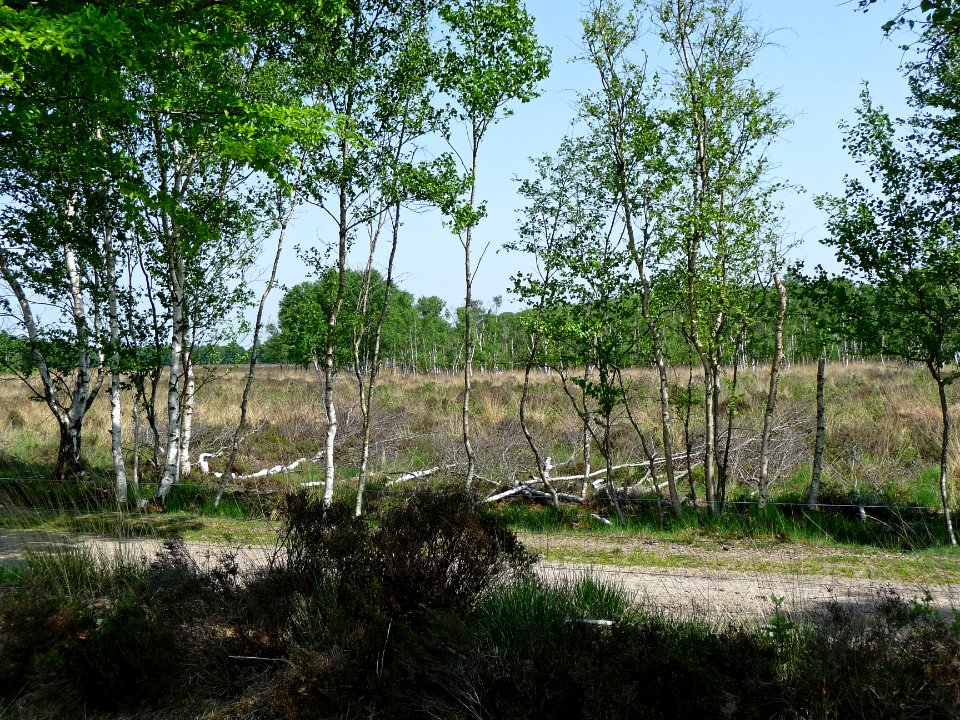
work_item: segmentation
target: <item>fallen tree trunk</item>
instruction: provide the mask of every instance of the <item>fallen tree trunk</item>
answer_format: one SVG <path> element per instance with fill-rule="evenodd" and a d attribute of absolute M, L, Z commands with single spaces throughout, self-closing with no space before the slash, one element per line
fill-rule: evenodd
<path fill-rule="evenodd" d="M 426 478 L 446 470 L 456 467 L 456 462 L 441 466 L 436 466 L 422 470 L 403 473 L 393 480 L 388 480 L 386 485 L 391 485 L 412 480 L 416 480 Z"/>
<path fill-rule="evenodd" d="M 525 483 L 505 491 L 488 496 L 484 502 L 495 502 L 505 498 L 520 494 L 525 496 L 553 500 L 553 494 L 532 488 Z M 556 497 L 562 500 L 566 500 L 572 502 L 583 503 L 583 497 L 565 493 L 556 493 Z"/>
<path fill-rule="evenodd" d="M 318 454 L 311 458 L 301 457 L 287 465 L 278 465 L 252 473 L 239 475 L 235 473 L 230 473 L 229 479 L 234 480 L 254 479 L 294 471 L 301 465 L 308 462 L 315 464 L 324 458 L 322 449 Z M 222 456 L 223 450 L 215 453 L 202 453 L 198 456 L 197 465 L 201 473 L 209 475 L 219 479 L 224 477 L 224 473 L 210 470 L 209 459 Z"/>

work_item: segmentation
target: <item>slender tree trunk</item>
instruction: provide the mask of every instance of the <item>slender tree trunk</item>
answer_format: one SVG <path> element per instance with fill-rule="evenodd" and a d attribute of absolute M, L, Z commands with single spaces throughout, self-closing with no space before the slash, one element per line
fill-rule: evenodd
<path fill-rule="evenodd" d="M 651 309 L 652 291 L 646 268 L 646 254 L 650 241 L 649 223 L 643 227 L 643 235 L 644 245 L 642 249 L 637 246 L 634 233 L 630 196 L 626 184 L 626 173 L 621 159 L 620 163 L 621 191 L 621 202 L 624 207 L 629 248 L 641 281 L 641 312 L 650 334 L 654 361 L 658 373 L 661 426 L 665 459 L 665 470 L 672 509 L 677 516 L 681 513 L 681 503 L 676 481 L 673 453 L 672 422 L 669 397 L 669 384 L 666 365 L 663 353 L 663 339 L 661 329 Z"/>
<path fill-rule="evenodd" d="M 939 481 L 941 500 L 944 513 L 946 533 L 950 544 L 956 547 L 957 541 L 952 524 L 948 485 L 948 456 L 951 424 L 949 414 L 949 406 L 946 391 L 946 384 L 938 367 L 934 373 L 934 369 L 931 365 L 931 372 L 937 381 L 942 419 L 942 437 L 940 459 L 940 470 Z"/>
<path fill-rule="evenodd" d="M 774 341 L 774 356 L 772 360 L 769 387 L 761 441 L 760 466 L 760 476 L 759 480 L 760 490 L 759 505 L 762 509 L 766 506 L 769 488 L 769 457 L 770 443 L 777 393 L 780 368 L 783 358 L 783 329 L 787 306 L 787 290 L 778 273 L 774 273 L 774 281 L 779 297 L 779 306 Z"/>
<path fill-rule="evenodd" d="M 818 503 L 823 463 L 826 425 L 825 402 L 824 398 L 826 359 L 826 347 L 821 345 L 817 366 L 816 401 L 816 433 L 810 489 L 807 504 L 812 509 L 817 507 Z"/>
<path fill-rule="evenodd" d="M 184 293 L 185 273 L 184 261 L 178 258 L 172 263 L 170 283 L 171 291 L 172 326 L 170 350 L 171 357 L 167 391 L 167 433 L 165 459 L 158 486 L 153 499 L 157 505 L 162 506 L 178 478 L 179 468 L 180 436 L 181 421 L 180 416 L 181 406 L 180 393 L 184 370 L 182 366 L 185 323 L 184 309 L 185 301 Z"/>
<path fill-rule="evenodd" d="M 722 510 L 720 483 L 720 479 L 723 469 L 721 465 L 723 458 L 720 448 L 722 425 L 722 406 L 721 399 L 722 377 L 723 372 L 720 359 L 721 351 L 718 343 L 715 354 L 711 356 L 712 383 L 713 399 L 712 407 L 714 416 L 713 420 L 715 443 L 714 455 L 715 459 L 714 504 L 715 509 Z"/>
<path fill-rule="evenodd" d="M 363 337 L 367 329 L 367 313 L 372 280 L 372 269 L 376 247 L 383 223 L 378 222 L 371 230 L 369 249 L 367 260 L 362 278 L 360 293 L 356 310 L 357 324 L 354 329 L 353 347 L 354 373 L 357 383 L 362 425 L 362 436 L 358 478 L 358 484 L 355 508 L 355 517 L 361 517 L 363 508 L 363 498 L 366 488 L 371 428 L 371 398 L 367 391 L 367 382 L 371 373 L 369 354 L 363 353 Z M 380 309 L 385 312 L 387 305 L 389 288 L 385 288 L 384 302 Z M 411 348 L 411 363 L 414 356 L 414 340 L 411 334 L 410 342 Z M 394 239 L 398 231 L 398 223 L 394 227 Z M 382 319 L 382 313 L 377 316 Z"/>
<path fill-rule="evenodd" d="M 140 403 L 139 399 L 135 394 L 132 413 L 133 415 L 133 439 L 130 482 L 132 493 L 137 507 L 141 508 L 145 503 L 140 493 L 140 485 L 139 481 L 140 473 L 140 436 L 141 426 Z"/>
<path fill-rule="evenodd" d="M 121 394 L 120 351 L 119 320 L 116 279 L 116 258 L 113 242 L 112 227 L 106 227 L 104 233 L 104 250 L 106 265 L 106 279 L 108 283 L 108 307 L 111 353 L 110 367 L 111 375 L 110 405 L 111 409 L 111 444 L 117 502 L 126 505 L 128 493 L 126 471 L 122 447 L 122 417 Z"/>
<path fill-rule="evenodd" d="M 475 456 L 471 439 L 470 416 L 470 405 L 472 384 L 473 354 L 474 350 L 472 320 L 472 294 L 473 272 L 471 257 L 471 246 L 473 225 L 471 221 L 465 229 L 463 243 L 465 263 L 464 348 L 464 393 L 462 411 L 462 436 L 467 462 L 466 479 L 465 483 L 467 493 L 471 493 L 475 472 Z M 471 165 L 471 174 L 470 209 L 472 212 L 475 206 L 477 153 L 476 139 L 474 140 Z"/>
<path fill-rule="evenodd" d="M 266 302 L 272 288 L 275 285 L 279 262 L 282 252 L 286 229 L 298 205 L 300 182 L 299 177 L 294 186 L 290 207 L 286 215 L 282 215 L 281 201 L 278 197 L 277 207 L 280 223 L 276 250 L 269 279 L 260 297 L 253 333 L 251 352 L 242 396 L 239 421 L 233 435 L 230 452 L 214 501 L 214 508 L 218 508 L 227 484 L 233 476 L 241 438 L 247 422 L 249 400 L 259 355 L 261 333 Z"/>
<path fill-rule="evenodd" d="M 583 410 L 582 429 L 583 477 L 580 496 L 586 500 L 590 489 L 591 457 L 591 443 L 592 437 L 590 429 L 590 424 L 592 420 L 590 410 L 587 402 L 585 384 L 581 389 L 581 397 Z M 584 370 L 584 376 L 585 380 L 589 381 L 591 367 L 590 369 L 589 363 Z"/>
<path fill-rule="evenodd" d="M 702 357 L 702 364 L 704 375 L 704 417 L 705 429 L 704 472 L 705 498 L 708 509 L 712 511 L 716 509 L 714 493 L 715 475 L 716 437 L 716 425 L 715 421 L 713 385 L 714 378 L 712 365 L 708 356 L 705 353 Z"/>
<path fill-rule="evenodd" d="M 691 470 L 692 464 L 692 454 L 691 419 L 692 415 L 693 363 L 692 356 L 688 358 L 688 380 L 685 407 L 684 424 L 685 455 L 687 471 L 687 476 L 690 494 L 689 496 L 691 503 L 694 508 L 698 508 L 698 502 L 694 478 L 693 474 Z"/>
<path fill-rule="evenodd" d="M 524 379 L 519 408 L 519 414 L 521 429 L 534 456 L 537 467 L 537 471 L 551 497 L 555 509 L 560 512 L 560 502 L 558 494 L 549 477 L 550 467 L 550 459 L 542 457 L 530 431 L 527 421 L 526 412 L 527 400 L 529 395 L 530 375 L 536 359 L 536 354 L 539 344 L 539 335 L 532 341 L 530 352 L 525 366 Z"/>
<path fill-rule="evenodd" d="M 666 476 L 670 498 L 671 507 L 674 513 L 679 516 L 681 512 L 681 501 L 676 479 L 676 473 L 673 456 L 674 448 L 669 392 L 669 382 L 662 350 L 662 340 L 659 327 L 655 327 L 653 343 L 654 361 L 658 372 L 660 413 L 665 464 L 664 469 Z"/>
<path fill-rule="evenodd" d="M 334 449 L 336 436 L 338 428 L 338 422 L 334 400 L 334 371 L 328 362 L 324 365 L 324 404 L 326 420 L 325 447 L 325 477 L 323 501 L 326 506 L 330 506 L 333 501 L 335 474 Z"/>
<path fill-rule="evenodd" d="M 621 527 L 625 526 L 625 517 L 619 501 L 617 490 L 614 483 L 613 472 L 612 450 L 610 441 L 611 427 L 611 419 L 609 413 L 604 415 L 603 442 L 603 451 L 606 468 L 605 473 L 605 487 L 609 498 L 617 515 L 618 521 Z"/>
<path fill-rule="evenodd" d="M 73 320 L 79 346 L 79 354 L 76 372 L 76 383 L 71 394 L 71 403 L 65 414 L 65 422 L 60 422 L 61 436 L 61 446 L 58 452 L 58 465 L 55 475 L 63 480 L 81 469 L 81 434 L 83 422 L 86 413 L 96 396 L 103 380 L 102 367 L 102 350 L 98 352 L 99 356 L 101 373 L 95 385 L 92 381 L 91 375 L 92 355 L 91 342 L 93 338 L 88 320 L 83 297 L 82 283 L 75 253 L 71 247 L 65 244 L 63 248 L 65 265 L 70 287 L 70 295 Z M 72 217 L 73 211 L 71 205 L 67 210 L 68 217 Z M 61 457 L 66 465 L 60 466 Z"/>
<path fill-rule="evenodd" d="M 334 453 L 338 424 L 336 409 L 334 404 L 335 352 L 335 333 L 337 320 L 343 303 L 345 293 L 348 234 L 348 187 L 343 183 L 339 190 L 338 242 L 338 255 L 337 260 L 338 276 L 337 293 L 327 318 L 327 333 L 324 368 L 324 402 L 326 421 L 324 491 L 323 501 L 325 506 L 329 507 L 333 501 L 335 478 L 335 458 Z M 350 157 L 350 142 L 345 138 L 341 140 L 341 167 L 346 168 Z"/>
<path fill-rule="evenodd" d="M 53 477 L 55 481 L 61 481 L 71 479 L 77 476 L 82 469 L 81 450 L 82 426 L 67 422 L 59 425 L 59 438 L 57 462 Z"/>
<path fill-rule="evenodd" d="M 734 420 L 737 409 L 736 396 L 739 378 L 739 363 L 736 351 L 733 366 L 733 372 L 727 409 L 727 424 L 724 436 L 724 447 L 718 464 L 719 468 L 718 484 L 719 505 L 722 511 L 726 505 L 728 483 L 730 479 L 730 472 L 729 467 L 730 453 L 734 431 Z M 745 330 L 741 337 L 745 336 Z"/>
<path fill-rule="evenodd" d="M 358 482 L 358 490 L 355 513 L 358 517 L 362 514 L 364 497 L 368 475 L 370 449 L 372 406 L 373 396 L 381 365 L 381 351 L 382 333 L 389 307 L 390 293 L 392 287 L 395 258 L 399 237 L 401 205 L 398 201 L 394 206 L 394 215 L 390 249 L 385 280 L 384 296 L 375 327 L 372 358 L 367 380 L 367 386 L 364 394 L 361 381 L 361 401 L 364 426 Z M 417 360 L 414 354 L 413 363 L 414 373 L 417 374 Z"/>
<path fill-rule="evenodd" d="M 185 372 L 185 379 L 184 390 L 181 398 L 183 405 L 181 413 L 181 428 L 178 479 L 189 476 L 192 470 L 192 463 L 190 457 L 192 438 L 192 427 L 194 415 L 196 383 L 192 356 L 193 341 L 191 337 L 189 342 L 185 343 L 183 365 Z"/>

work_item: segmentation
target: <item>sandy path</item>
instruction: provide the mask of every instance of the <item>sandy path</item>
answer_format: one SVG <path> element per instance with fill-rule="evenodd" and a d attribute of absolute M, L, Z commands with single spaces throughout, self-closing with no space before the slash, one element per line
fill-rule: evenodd
<path fill-rule="evenodd" d="M 769 619 L 778 610 L 774 598 L 782 599 L 779 610 L 792 617 L 815 616 L 825 613 L 830 602 L 856 609 L 869 609 L 882 597 L 893 593 L 908 601 L 925 599 L 929 593 L 931 605 L 947 616 L 960 609 L 960 586 L 952 584 L 926 586 L 918 584 L 810 575 L 789 576 L 775 573 L 748 573 L 719 569 L 679 569 L 577 565 L 566 563 L 540 562 L 539 573 L 547 578 L 567 578 L 590 575 L 620 586 L 637 601 L 672 616 L 696 616 L 720 623 Z"/>
<path fill-rule="evenodd" d="M 537 573 L 547 579 L 575 578 L 589 575 L 621 587 L 636 601 L 672 616 L 697 616 L 718 623 L 767 620 L 777 611 L 774 598 L 782 598 L 781 611 L 795 617 L 821 614 L 833 602 L 853 608 L 867 609 L 883 596 L 894 593 L 907 601 L 929 597 L 931 605 L 946 615 L 960 609 L 960 583 L 950 582 L 922 584 L 871 579 L 768 572 L 742 572 L 721 567 L 677 568 L 580 564 L 576 563 L 541 561 L 537 566 Z M 0 565 L 21 561 L 25 551 L 62 547 L 85 546 L 109 556 L 123 554 L 136 561 L 150 560 L 162 546 L 162 540 L 152 538 L 123 540 L 107 538 L 0 529 Z M 226 549 L 235 554 L 242 567 L 252 567 L 265 563 L 273 549 L 266 546 L 219 546 L 201 543 L 186 543 L 200 564 L 209 562 Z M 818 552 L 808 548 L 791 552 Z"/>

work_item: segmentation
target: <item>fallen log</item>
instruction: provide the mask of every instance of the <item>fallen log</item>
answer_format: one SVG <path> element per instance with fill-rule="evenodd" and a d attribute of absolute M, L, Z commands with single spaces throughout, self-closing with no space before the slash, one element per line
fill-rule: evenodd
<path fill-rule="evenodd" d="M 552 495 L 547 492 L 531 488 L 527 482 L 516 486 L 505 491 L 491 495 L 485 498 L 485 502 L 495 502 L 514 495 L 520 494 L 532 497 L 547 499 L 552 499 Z M 582 504 L 584 498 L 567 493 L 556 493 L 559 499 Z"/>
<path fill-rule="evenodd" d="M 287 465 L 277 465 L 270 468 L 266 468 L 253 473 L 237 475 L 236 473 L 231 473 L 231 480 L 237 480 L 254 479 L 294 471 L 302 464 L 308 461 L 306 457 L 302 457 Z M 208 460 L 222 455 L 222 451 L 214 453 L 201 453 L 198 457 L 197 465 L 202 473 L 207 474 L 219 479 L 223 477 L 223 472 L 211 471 Z M 308 462 L 315 463 L 323 456 L 322 451 L 315 456 Z"/>
<path fill-rule="evenodd" d="M 393 480 L 388 480 L 385 485 L 391 485 L 412 480 L 416 480 L 428 477 L 443 471 L 456 467 L 456 463 L 452 463 L 442 466 L 435 466 L 431 468 L 403 473 Z"/>

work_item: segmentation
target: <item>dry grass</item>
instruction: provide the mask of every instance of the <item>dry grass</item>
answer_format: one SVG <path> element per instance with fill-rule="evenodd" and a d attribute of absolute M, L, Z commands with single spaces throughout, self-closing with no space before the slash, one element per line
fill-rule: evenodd
<path fill-rule="evenodd" d="M 828 367 L 827 487 L 836 492 L 909 499 L 936 504 L 930 474 L 937 461 L 940 425 L 936 391 L 923 369 L 889 364 L 858 364 Z M 431 465 L 463 462 L 460 419 L 462 379 L 459 375 L 404 376 L 384 372 L 375 400 L 375 429 L 371 458 L 375 471 L 392 474 Z M 251 430 L 240 456 L 242 469 L 253 470 L 314 454 L 322 446 L 324 430 L 321 380 L 314 371 L 289 367 L 261 366 L 252 396 L 249 417 Z M 476 373 L 472 418 L 481 475 L 496 483 L 531 472 L 533 463 L 517 419 L 523 376 L 518 372 Z M 773 470 L 780 492 L 801 493 L 806 480 L 813 441 L 815 366 L 796 366 L 785 369 L 781 383 Z M 0 379 L 0 452 L 13 462 L 47 466 L 56 454 L 57 428 L 43 402 L 31 401 L 27 389 L 13 378 Z M 528 404 L 530 427 L 543 452 L 568 465 L 557 472 L 579 470 L 582 425 L 554 375 L 534 374 Z M 237 420 L 244 376 L 242 368 L 200 370 L 193 451 L 213 452 L 226 445 Z M 740 371 L 731 464 L 739 486 L 727 494 L 751 492 L 767 380 L 766 369 L 762 367 Z M 340 463 L 348 474 L 358 455 L 361 422 L 354 377 L 343 372 L 337 379 Z M 646 369 L 625 372 L 634 420 L 659 444 L 655 376 Z M 108 397 L 103 391 L 90 412 L 84 436 L 86 457 L 91 464 L 107 466 L 109 449 Z M 616 414 L 613 436 L 618 460 L 643 460 L 641 445 L 624 411 Z M 690 429 L 692 446 L 700 445 L 702 404 L 694 404 Z M 671 379 L 680 396 L 687 385 L 688 371 L 676 368 Z M 700 401 L 698 379 L 694 375 L 694 401 Z M 677 418 L 674 434 L 682 440 L 683 427 Z M 128 391 L 123 398 L 128 415 L 132 396 Z M 960 454 L 960 439 L 955 439 L 951 451 Z M 128 423 L 124 446 L 132 445 Z M 720 405 L 726 410 L 728 400 L 726 388 Z"/>

